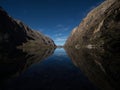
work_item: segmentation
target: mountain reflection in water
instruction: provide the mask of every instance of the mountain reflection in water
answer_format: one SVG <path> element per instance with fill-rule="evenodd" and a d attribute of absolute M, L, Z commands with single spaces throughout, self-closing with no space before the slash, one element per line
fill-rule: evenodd
<path fill-rule="evenodd" d="M 119 89 L 120 77 L 120 55 L 118 54 L 114 54 L 103 50 L 87 49 L 86 48 L 82 49 L 66 48 L 65 47 L 66 53 L 63 48 L 56 48 L 58 49 L 52 48 L 48 48 L 44 47 L 39 49 L 38 48 L 34 49 L 32 48 L 27 50 L 1 50 L 0 53 L 0 90 L 34 90 L 38 89 L 43 90 L 63 90 L 61 89 L 68 90 L 100 90 L 98 89 L 107 90 L 115 90 Z"/>
<path fill-rule="evenodd" d="M 66 50 L 69 56 L 72 60 L 75 66 L 76 66 L 88 77 L 91 82 L 92 82 L 98 87 L 102 90 L 120 90 L 120 85 L 119 87 L 120 83 L 120 53 L 114 53 L 100 49 L 101 50 L 97 49 L 90 49 L 84 48 L 78 49 L 70 48 L 66 48 Z"/>
<path fill-rule="evenodd" d="M 54 53 L 55 48 L 44 48 L 40 49 L 36 48 L 38 49 L 31 49 L 28 51 L 23 50 L 25 49 L 21 50 L 17 50 L 17 49 L 12 50 L 4 49 L 5 50 L 1 49 L 0 52 L 0 84 L 2 85 L 4 81 L 5 81 L 14 77 L 17 77 L 18 76 L 33 64 L 37 63 L 43 60 L 43 59 L 48 57 Z"/>

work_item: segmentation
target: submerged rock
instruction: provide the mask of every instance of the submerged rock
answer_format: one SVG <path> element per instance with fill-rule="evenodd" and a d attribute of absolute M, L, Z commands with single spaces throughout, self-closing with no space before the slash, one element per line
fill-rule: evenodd
<path fill-rule="evenodd" d="M 120 1 L 118 0 L 107 0 L 102 3 L 102 4 L 95 8 L 91 11 L 88 14 L 82 21 L 78 27 L 74 29 L 69 37 L 66 42 L 65 46 L 71 46 L 76 47 L 74 46 L 78 44 L 82 47 L 85 47 L 90 44 L 98 48 L 101 47 L 107 50 L 114 51 L 119 51 L 120 49 L 120 27 Z"/>

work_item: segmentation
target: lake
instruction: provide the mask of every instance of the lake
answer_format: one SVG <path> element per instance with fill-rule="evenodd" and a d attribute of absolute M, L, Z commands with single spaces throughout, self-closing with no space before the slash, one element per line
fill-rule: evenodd
<path fill-rule="evenodd" d="M 84 48 L 80 49 L 70 48 L 44 48 L 46 49 L 42 49 L 34 50 L 32 49 L 26 52 L 27 51 L 21 50 L 15 50 L 6 52 L 1 52 L 0 57 L 0 89 L 3 90 L 102 90 L 117 90 L 119 89 L 120 77 L 120 55 L 106 51 L 102 50 L 90 49 Z"/>

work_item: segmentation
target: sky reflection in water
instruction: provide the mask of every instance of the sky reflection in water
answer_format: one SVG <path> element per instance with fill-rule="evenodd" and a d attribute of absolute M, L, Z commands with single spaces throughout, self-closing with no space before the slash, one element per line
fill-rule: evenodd
<path fill-rule="evenodd" d="M 96 57 L 98 58 L 98 61 L 94 62 L 94 60 L 97 58 L 93 57 L 95 53 L 94 54 L 88 50 L 80 50 L 66 49 L 66 51 L 62 48 L 57 48 L 54 52 L 54 49 L 50 49 L 53 51 L 46 50 L 48 49 L 42 51 L 42 53 L 38 52 L 38 55 L 40 59 L 39 61 L 38 57 L 36 62 L 36 55 L 31 55 L 27 53 L 27 57 L 28 58 L 24 58 L 26 55 L 22 57 L 26 62 L 27 60 L 26 64 L 24 61 L 24 65 L 22 65 L 23 63 L 20 64 L 25 67 L 21 68 L 23 69 L 18 69 L 19 74 L 15 72 L 14 71 L 15 75 L 10 75 L 13 77 L 11 78 L 3 79 L 3 81 L 1 85 L 2 88 L 9 90 L 21 90 L 34 89 L 55 90 L 59 90 L 63 89 L 67 90 L 70 89 L 75 90 L 79 89 L 83 90 L 91 90 L 89 89 L 95 90 L 99 90 L 96 87 L 102 86 L 102 88 L 106 87 L 107 89 L 110 88 L 115 88 L 113 87 L 115 86 L 111 87 L 110 86 L 108 82 L 110 80 L 116 82 L 113 80 L 111 80 L 111 77 L 107 79 L 104 78 L 108 77 L 106 75 L 106 73 L 110 73 L 107 71 L 110 69 L 106 68 L 104 68 L 105 66 L 106 65 L 100 64 L 102 65 L 105 70 L 105 72 L 102 71 L 99 65 L 100 62 L 99 61 L 100 57 Z M 96 83 L 99 79 L 101 79 L 100 83 Z M 48 57 L 46 58 L 42 56 L 44 56 L 43 53 L 48 55 L 44 55 Z M 102 85 L 103 81 L 107 86 Z M 99 62 L 99 63 L 96 64 L 96 62 Z M 17 59 L 20 57 L 16 58 Z M 16 67 L 15 65 L 14 68 Z M 5 74 L 7 73 L 2 73 Z M 98 76 L 93 76 L 96 75 Z M 69 54 L 69 58 L 68 56 Z M 27 63 L 27 67 L 26 65 Z M 94 79 L 95 77 L 95 81 Z"/>

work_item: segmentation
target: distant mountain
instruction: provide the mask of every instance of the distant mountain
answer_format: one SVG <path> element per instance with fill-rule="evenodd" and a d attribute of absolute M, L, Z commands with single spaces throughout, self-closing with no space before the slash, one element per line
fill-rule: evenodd
<path fill-rule="evenodd" d="M 53 40 L 39 32 L 31 29 L 26 25 L 22 22 L 18 20 L 14 19 L 10 16 L 8 15 L 6 11 L 4 11 L 1 7 L 0 9 L 0 48 L 4 47 L 7 48 L 13 48 L 19 46 L 31 45 L 32 47 L 32 45 L 45 46 L 49 46 L 54 47 L 56 46 L 53 41 Z"/>
<path fill-rule="evenodd" d="M 93 46 L 98 48 L 101 47 L 107 50 L 116 51 L 116 50 L 119 51 L 120 49 L 120 18 L 120 0 L 105 0 L 102 4 L 95 8 L 91 11 L 88 14 L 82 21 L 78 27 L 74 29 L 69 37 L 66 42 L 65 46 L 78 47 L 84 47 L 88 46 L 88 45 L 92 47 Z"/>

